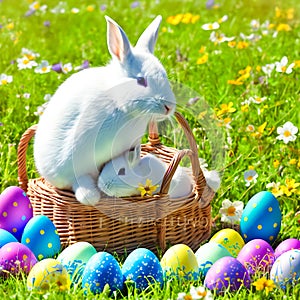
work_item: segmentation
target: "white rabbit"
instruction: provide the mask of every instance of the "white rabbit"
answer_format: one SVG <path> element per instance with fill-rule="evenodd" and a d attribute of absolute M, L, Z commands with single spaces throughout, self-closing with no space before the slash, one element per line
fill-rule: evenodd
<path fill-rule="evenodd" d="M 132 47 L 125 33 L 119 25 L 106 15 L 107 27 L 107 42 L 109 51 L 112 56 L 111 62 L 106 66 L 86 69 L 70 76 L 56 91 L 40 119 L 36 133 L 34 145 L 34 156 L 37 169 L 44 178 L 59 189 L 72 189 L 75 193 L 77 200 L 84 204 L 95 205 L 100 199 L 100 192 L 97 186 L 97 180 L 100 168 L 107 162 L 139 144 L 142 137 L 151 118 L 161 120 L 173 114 L 176 104 L 174 95 L 169 84 L 165 70 L 153 53 L 162 16 L 157 16 L 141 35 L 135 47 Z"/>
<path fill-rule="evenodd" d="M 138 147 L 129 151 L 112 160 L 105 164 L 99 176 L 98 183 L 99 189 L 109 196 L 124 197 L 136 195 L 140 194 L 138 187 L 140 183 L 144 185 L 148 178 L 152 181 L 152 185 L 160 185 L 154 193 L 154 194 L 159 192 L 163 177 L 168 166 L 158 158 L 151 154 L 147 154 L 141 158 L 139 158 Z M 192 179 L 182 167 L 178 166 L 171 181 L 169 192 L 170 198 L 176 198 L 183 197 L 191 193 L 193 185 Z"/>

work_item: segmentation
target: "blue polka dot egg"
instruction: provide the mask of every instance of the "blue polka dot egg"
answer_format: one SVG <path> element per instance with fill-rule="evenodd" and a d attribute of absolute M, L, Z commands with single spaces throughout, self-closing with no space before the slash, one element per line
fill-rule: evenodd
<path fill-rule="evenodd" d="M 159 283 L 162 287 L 163 283 L 163 270 L 159 260 L 155 254 L 151 251 L 145 248 L 138 248 L 131 252 L 124 262 L 122 268 L 122 272 L 125 280 L 129 280 L 133 282 L 135 288 L 142 290 L 148 287 L 148 285 L 154 283 Z"/>
<path fill-rule="evenodd" d="M 267 191 L 261 191 L 253 196 L 249 201 L 246 206 L 242 214 L 240 224 L 240 230 L 243 238 L 247 242 L 254 239 L 263 239 L 269 243 L 273 243 L 277 237 L 280 230 L 281 224 L 281 213 L 278 201 L 273 194 Z"/>
<path fill-rule="evenodd" d="M 21 242 L 25 245 L 34 253 L 38 260 L 41 260 L 45 258 L 51 258 L 55 256 L 60 251 L 61 247 L 60 239 L 56 228 L 52 221 L 46 216 L 42 215 L 38 215 L 31 218 L 26 225 L 24 229 L 22 237 Z"/>

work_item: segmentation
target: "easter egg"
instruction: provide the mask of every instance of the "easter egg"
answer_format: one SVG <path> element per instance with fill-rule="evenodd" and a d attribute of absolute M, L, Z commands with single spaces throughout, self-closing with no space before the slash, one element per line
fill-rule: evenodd
<path fill-rule="evenodd" d="M 199 271 L 201 275 L 205 276 L 210 267 L 219 259 L 225 256 L 232 256 L 228 250 L 223 246 L 220 244 L 213 242 L 209 242 L 207 243 L 202 245 L 195 253 L 197 260 L 199 268 Z"/>
<path fill-rule="evenodd" d="M 253 196 L 246 205 L 241 217 L 240 226 L 240 230 L 243 237 L 246 242 L 247 242 L 253 239 L 262 239 L 270 243 L 272 243 L 276 238 L 280 230 L 281 224 L 281 213 L 278 201 L 273 194 L 267 191 L 261 191 Z"/>
<path fill-rule="evenodd" d="M 300 240 L 294 238 L 290 238 L 281 242 L 275 249 L 275 258 L 277 258 L 283 253 L 293 249 L 300 249 Z"/>
<path fill-rule="evenodd" d="M 15 237 L 14 235 L 13 235 L 9 232 L 3 229 L 0 229 L 0 248 L 6 244 L 10 242 L 18 242 L 18 241 Z"/>
<path fill-rule="evenodd" d="M 20 188 L 16 186 L 10 186 L 4 190 L 0 196 L 0 228 L 6 230 L 15 236 L 18 241 L 20 241 L 22 236 L 23 230 L 28 221 L 32 218 L 33 214 L 33 210 L 29 199 L 24 191 Z"/>
<path fill-rule="evenodd" d="M 260 239 L 254 239 L 245 244 L 245 245 L 238 254 L 237 259 L 245 266 L 249 273 L 251 275 L 257 272 L 269 272 L 275 260 L 274 250 L 269 243 L 264 240 Z"/>
<path fill-rule="evenodd" d="M 31 269 L 37 262 L 37 260 L 33 252 L 29 248 L 22 244 L 18 242 L 11 242 L 4 245 L 0 250 L 0 269 L 2 270 L 1 274 L 5 275 L 3 271 L 7 271 L 12 274 L 17 274 L 21 272 L 28 274 Z"/>
<path fill-rule="evenodd" d="M 159 260 L 153 252 L 147 249 L 143 248 L 139 248 L 131 252 L 124 262 L 122 268 L 122 272 L 125 280 L 130 280 L 134 282 L 135 288 L 140 289 L 145 289 L 150 284 L 157 282 L 162 286 L 163 284 L 163 271 Z"/>
<path fill-rule="evenodd" d="M 32 218 L 25 226 L 21 241 L 22 243 L 32 250 L 32 251 L 39 260 L 46 258 L 50 258 L 55 256 L 60 251 L 61 245 L 59 236 L 56 227 L 48 217 L 43 215 L 37 215 Z"/>
<path fill-rule="evenodd" d="M 164 254 L 161 260 L 161 265 L 163 269 L 165 276 L 169 277 L 174 275 L 188 279 L 197 279 L 199 276 L 199 269 L 197 259 L 192 249 L 184 244 L 177 244 L 170 247 Z"/>
<path fill-rule="evenodd" d="M 67 271 L 60 262 L 55 259 L 51 258 L 46 258 L 36 264 L 31 270 L 27 278 L 27 288 L 30 290 L 38 290 L 43 291 L 51 289 L 57 289 L 60 291 L 69 290 L 71 282 Z"/>
<path fill-rule="evenodd" d="M 237 259 L 233 257 L 228 256 L 218 259 L 212 266 L 208 271 L 205 277 L 204 284 L 208 289 L 212 290 L 216 290 L 217 293 L 220 293 L 228 288 L 231 292 L 239 289 L 241 285 L 245 286 L 246 288 L 250 288 L 250 278 L 248 273 L 246 269 Z"/>
<path fill-rule="evenodd" d="M 77 242 L 65 248 L 58 256 L 57 259 L 67 270 L 70 275 L 72 282 L 77 282 L 81 277 L 84 270 L 85 266 L 88 261 L 93 255 L 97 253 L 97 251 L 94 246 L 87 242 Z"/>
<path fill-rule="evenodd" d="M 123 289 L 123 275 L 120 267 L 116 259 L 110 254 L 106 252 L 98 252 L 91 257 L 88 261 L 85 267 L 82 277 L 82 287 L 85 289 L 89 289 L 93 294 L 101 293 L 106 285 L 108 285 L 111 292 Z"/>
<path fill-rule="evenodd" d="M 300 249 L 294 249 L 283 253 L 277 258 L 272 267 L 270 274 L 270 279 L 272 279 L 276 285 L 284 289 L 289 285 L 295 285 L 300 283 Z"/>
<path fill-rule="evenodd" d="M 243 239 L 239 233 L 233 229 L 229 228 L 226 228 L 219 231 L 213 235 L 213 236 L 210 240 L 210 242 L 215 242 L 220 244 L 224 246 L 230 253 L 233 257 L 237 257 L 238 254 L 240 250 L 241 250 L 245 243 Z"/>

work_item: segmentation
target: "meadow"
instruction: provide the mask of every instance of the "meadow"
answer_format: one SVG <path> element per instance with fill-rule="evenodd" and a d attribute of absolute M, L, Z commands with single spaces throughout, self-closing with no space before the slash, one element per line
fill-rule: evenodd
<path fill-rule="evenodd" d="M 222 179 L 220 188 L 212 201 L 213 233 L 226 226 L 220 209 L 224 200 L 248 202 L 253 195 L 264 190 L 272 192 L 278 199 L 282 215 L 281 231 L 272 246 L 274 247 L 287 238 L 300 238 L 300 158 L 299 154 L 300 104 L 300 2 L 291 0 L 264 0 L 172 1 L 168 0 L 144 1 L 124 1 L 72 0 L 60 1 L 0 0 L 0 192 L 10 185 L 18 185 L 17 174 L 17 147 L 21 136 L 28 127 L 37 123 L 46 103 L 61 83 L 72 74 L 84 68 L 107 64 L 110 58 L 106 43 L 106 30 L 105 15 L 112 17 L 124 28 L 133 44 L 152 19 L 159 14 L 163 17 L 155 52 L 167 71 L 178 101 L 178 110 L 184 114 L 192 129 L 199 147 L 199 157 L 204 158 L 208 169 L 219 170 Z M 0 278 L 0 296 L 12 299 L 110 299 L 105 293 L 99 295 L 85 294 L 77 285 L 65 292 L 51 290 L 43 294 L 26 290 L 26 276 L 5 280 Z M 285 291 L 277 287 L 270 290 L 258 290 L 253 284 L 250 290 L 243 288 L 235 292 L 226 291 L 222 296 L 212 292 L 214 299 L 300 299 L 300 284 Z M 141 293 L 131 290 L 126 296 L 117 295 L 116 299 L 176 299 L 181 292 L 189 293 L 190 284 L 201 287 L 204 282 L 188 282 L 173 280 L 162 289 L 156 284 Z M 179 135 L 171 138 L 176 130 L 176 123 L 172 122 L 172 127 L 163 130 L 163 140 L 178 147 L 186 146 Z M 31 150 L 29 151 L 27 164 L 29 178 L 37 177 Z"/>

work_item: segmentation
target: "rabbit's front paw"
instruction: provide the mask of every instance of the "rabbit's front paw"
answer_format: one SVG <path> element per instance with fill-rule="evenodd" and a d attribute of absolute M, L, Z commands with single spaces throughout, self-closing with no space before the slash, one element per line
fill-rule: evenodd
<path fill-rule="evenodd" d="M 88 175 L 80 177 L 79 177 L 73 185 L 73 190 L 75 194 L 76 199 L 81 203 L 86 205 L 90 205 L 94 206 L 95 205 L 99 202 L 101 195 L 100 197 L 100 192 L 95 183 L 93 179 L 93 178 Z"/>

